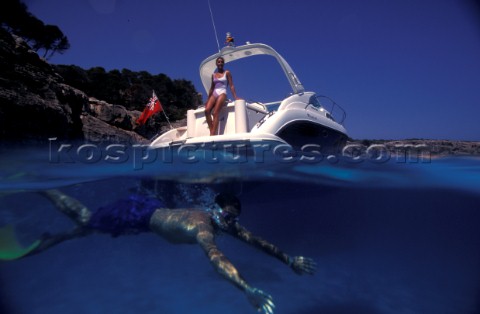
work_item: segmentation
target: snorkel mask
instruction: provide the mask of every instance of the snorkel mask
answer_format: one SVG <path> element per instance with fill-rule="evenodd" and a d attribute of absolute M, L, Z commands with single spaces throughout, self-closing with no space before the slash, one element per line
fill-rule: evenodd
<path fill-rule="evenodd" d="M 233 215 L 230 213 L 224 210 L 219 206 L 216 204 L 210 206 L 207 210 L 212 213 L 212 218 L 218 227 L 224 230 L 227 230 L 230 226 L 233 223 L 238 221 L 238 217 Z"/>
<path fill-rule="evenodd" d="M 224 230 L 228 229 L 232 224 L 238 221 L 238 217 L 241 211 L 241 204 L 238 198 L 232 194 L 224 193 L 219 193 L 215 198 L 215 203 L 210 206 L 209 210 L 212 214 L 212 217 L 215 222 L 217 226 Z"/>

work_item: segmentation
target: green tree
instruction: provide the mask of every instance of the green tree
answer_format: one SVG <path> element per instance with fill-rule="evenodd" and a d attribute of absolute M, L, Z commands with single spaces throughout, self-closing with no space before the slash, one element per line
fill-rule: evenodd
<path fill-rule="evenodd" d="M 36 52 L 43 50 L 44 52 L 43 57 L 48 59 L 56 53 L 63 53 L 71 47 L 67 37 L 63 33 L 58 26 L 52 25 L 45 25 L 44 23 L 29 12 L 27 6 L 19 0 L 3 0 L 0 4 L 0 25 L 9 31 L 25 39 L 27 43 L 29 43 Z"/>
<path fill-rule="evenodd" d="M 26 5 L 18 0 L 4 0 L 0 2 L 0 25 L 5 28 L 10 32 L 19 33 L 32 18 L 32 15 L 28 11 Z"/>
<path fill-rule="evenodd" d="M 79 89 L 79 90 L 86 91 L 89 89 L 91 82 L 87 73 L 85 70 L 78 66 L 72 65 L 55 65 L 56 69 L 61 75 L 68 84 Z"/>
<path fill-rule="evenodd" d="M 62 53 L 69 49 L 70 45 L 68 39 L 58 27 L 54 25 L 45 25 L 39 32 L 39 34 L 35 37 L 37 38 L 33 47 L 35 51 L 44 50 L 43 57 L 47 59 L 51 58 L 55 52 Z"/>
<path fill-rule="evenodd" d="M 62 75 L 66 83 L 83 91 L 88 95 L 108 102 L 112 104 L 122 105 L 131 110 L 136 110 L 143 111 L 145 106 L 152 95 L 152 89 L 156 93 L 166 112 L 172 121 L 184 118 L 188 109 L 195 108 L 202 102 L 191 81 L 182 79 L 178 80 L 172 80 L 166 75 L 162 73 L 157 75 L 153 75 L 146 71 L 135 72 L 127 69 L 106 71 L 103 67 L 95 67 L 88 70 L 84 70 L 76 66 L 67 66 L 63 65 L 56 67 L 58 72 Z"/>

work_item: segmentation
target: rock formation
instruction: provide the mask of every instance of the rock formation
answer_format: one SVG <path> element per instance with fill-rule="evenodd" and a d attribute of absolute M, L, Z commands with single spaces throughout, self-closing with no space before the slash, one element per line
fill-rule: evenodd
<path fill-rule="evenodd" d="M 60 140 L 77 140 L 89 142 L 107 142 L 131 144 L 148 142 L 145 138 L 134 132 L 135 120 L 141 113 L 137 111 L 130 112 L 123 107 L 109 104 L 89 97 L 81 91 L 63 83 L 63 79 L 52 66 L 38 56 L 28 45 L 24 40 L 0 28 L 0 138 L 1 142 L 30 143 L 47 143 L 49 138 L 56 138 Z"/>
<path fill-rule="evenodd" d="M 404 149 L 415 149 L 427 153 L 432 157 L 461 156 L 480 156 L 480 142 L 472 141 L 457 141 L 443 140 L 421 139 L 407 139 L 403 140 L 353 140 L 347 144 L 360 145 L 366 148 L 375 145 L 383 145 L 387 150 L 393 154 L 406 151 Z"/>

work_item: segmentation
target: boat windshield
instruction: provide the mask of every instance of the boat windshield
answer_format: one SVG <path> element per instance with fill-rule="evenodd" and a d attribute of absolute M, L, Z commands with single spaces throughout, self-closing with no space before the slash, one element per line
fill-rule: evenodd
<path fill-rule="evenodd" d="M 257 102 L 266 103 L 283 100 L 291 93 L 291 87 L 282 70 L 278 65 L 275 59 L 269 56 L 262 55 L 240 60 L 226 64 L 225 68 L 231 71 L 235 88 L 239 97 L 245 99 L 249 102 Z"/>
<path fill-rule="evenodd" d="M 327 111 L 327 117 L 342 125 L 346 118 L 346 113 L 344 109 L 334 101 L 330 98 L 326 96 L 321 96 L 313 95 L 309 100 L 309 104 L 318 109 L 323 109 Z"/>

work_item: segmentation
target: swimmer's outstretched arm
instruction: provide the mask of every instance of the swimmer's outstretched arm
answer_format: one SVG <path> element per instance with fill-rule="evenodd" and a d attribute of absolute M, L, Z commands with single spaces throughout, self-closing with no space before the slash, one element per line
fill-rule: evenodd
<path fill-rule="evenodd" d="M 271 296 L 256 288 L 250 286 L 241 276 L 235 267 L 224 255 L 218 248 L 215 243 L 213 233 L 207 230 L 198 232 L 197 240 L 200 245 L 207 255 L 210 261 L 218 273 L 231 282 L 238 288 L 246 293 L 247 297 L 250 302 L 260 313 L 269 314 L 273 313 L 274 305 Z"/>
<path fill-rule="evenodd" d="M 234 230 L 231 232 L 234 236 L 251 245 L 278 259 L 293 269 L 294 272 L 300 275 L 303 274 L 308 274 L 313 275 L 316 269 L 316 264 L 311 258 L 307 258 L 302 256 L 298 256 L 292 257 L 281 251 L 278 247 L 271 243 L 261 238 L 254 235 L 244 227 L 237 222 L 234 226 Z"/>

